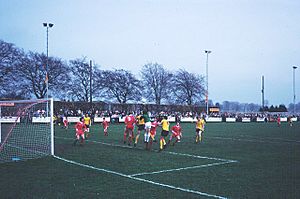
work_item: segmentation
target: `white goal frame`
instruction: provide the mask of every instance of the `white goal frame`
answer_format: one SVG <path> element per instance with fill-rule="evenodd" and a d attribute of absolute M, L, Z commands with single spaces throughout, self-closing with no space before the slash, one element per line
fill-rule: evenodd
<path fill-rule="evenodd" d="M 55 151 L 54 150 L 54 125 L 53 121 L 54 111 L 54 105 L 53 98 L 50 98 L 46 99 L 42 99 L 22 100 L 0 101 L 0 153 L 1 153 L 2 148 L 6 146 L 6 141 L 10 139 L 10 134 L 13 130 L 21 121 L 22 116 L 20 112 L 17 113 L 8 117 L 7 115 L 3 115 L 4 107 L 13 107 L 15 106 L 17 111 L 17 104 L 24 104 L 28 103 L 28 107 L 25 106 L 18 109 L 23 112 L 27 111 L 27 107 L 30 109 L 36 105 L 40 104 L 45 107 L 46 111 L 46 116 L 42 118 L 42 122 L 45 124 L 49 123 L 50 128 L 45 128 L 45 130 L 46 134 L 50 136 L 48 144 L 48 148 L 46 154 L 45 152 L 45 156 L 49 155 L 54 156 Z M 2 125 L 5 123 L 9 123 L 13 126 L 10 127 L 11 130 L 6 134 L 3 134 L 2 129 Z M 32 118 L 31 123 L 35 126 L 34 121 Z M 32 114 L 31 116 L 29 117 L 34 118 Z"/>

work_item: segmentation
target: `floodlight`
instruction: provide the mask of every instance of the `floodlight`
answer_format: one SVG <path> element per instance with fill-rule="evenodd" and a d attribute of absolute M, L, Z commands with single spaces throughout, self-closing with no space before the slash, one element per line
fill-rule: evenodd
<path fill-rule="evenodd" d="M 208 104 L 208 55 L 213 51 L 209 50 L 205 50 L 204 52 L 205 52 L 207 56 L 206 61 L 206 112 L 207 116 L 209 115 Z"/>

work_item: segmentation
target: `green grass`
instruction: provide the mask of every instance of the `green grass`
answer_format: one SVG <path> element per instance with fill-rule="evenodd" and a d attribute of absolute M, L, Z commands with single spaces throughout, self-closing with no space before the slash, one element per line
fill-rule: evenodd
<path fill-rule="evenodd" d="M 158 143 L 154 143 L 152 151 L 145 151 L 141 136 L 137 149 L 123 144 L 123 132 L 124 126 L 112 124 L 109 128 L 109 136 L 104 138 L 102 127 L 98 124 L 91 126 L 91 137 L 83 147 L 77 146 L 73 147 L 74 129 L 70 128 L 67 132 L 58 125 L 55 129 L 55 155 L 82 164 L 92 166 L 94 169 L 72 164 L 52 157 L 16 162 L 0 164 L 1 177 L 0 186 L 1 198 L 210 198 L 210 197 L 168 188 L 161 186 L 164 184 L 208 194 L 231 198 L 300 198 L 300 123 L 296 122 L 292 128 L 285 122 L 280 128 L 274 123 L 207 123 L 204 141 L 199 144 L 194 144 L 194 123 L 183 123 L 183 140 L 175 146 L 169 146 L 164 152 L 158 153 Z M 186 168 L 215 163 L 219 165 L 143 175 L 139 175 L 134 178 L 129 175 L 140 173 L 160 171 L 179 168 Z M 196 156 L 210 157 L 212 159 L 202 158 L 197 158 Z M 236 160 L 237 162 L 230 163 L 225 160 Z M 148 183 L 149 181 L 161 184 L 160 185 Z M 141 179 L 148 180 L 148 182 L 142 182 Z M 160 133 L 159 127 L 157 138 Z"/>

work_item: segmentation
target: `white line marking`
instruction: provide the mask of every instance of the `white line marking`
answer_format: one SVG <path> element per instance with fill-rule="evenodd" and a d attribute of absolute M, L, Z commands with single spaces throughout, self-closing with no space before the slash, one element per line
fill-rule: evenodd
<path fill-rule="evenodd" d="M 187 189 L 166 184 L 164 184 L 148 180 L 127 175 L 117 172 L 99 168 L 93 166 L 80 163 L 74 161 L 59 157 L 54 155 L 53 157 L 55 158 L 63 161 L 69 163 L 83 167 L 91 169 L 108 173 L 113 174 L 131 179 L 151 184 L 156 185 L 163 187 L 166 187 L 172 189 L 178 190 L 184 192 L 191 193 L 203 196 L 216 198 L 221 199 L 228 199 L 225 197 L 216 195 L 198 191 Z"/>
<path fill-rule="evenodd" d="M 170 154 L 184 156 L 190 157 L 202 159 L 217 160 L 217 161 L 230 162 L 237 162 L 239 161 L 226 159 L 217 158 L 202 156 L 188 154 L 180 153 L 179 153 L 167 151 L 165 152 Z"/>
<path fill-rule="evenodd" d="M 179 170 L 184 170 L 196 168 L 201 168 L 225 164 L 234 163 L 239 162 L 235 160 L 233 160 L 225 159 L 202 156 L 188 154 L 165 151 L 163 152 L 173 155 L 177 155 L 203 159 L 222 161 L 218 163 L 213 163 L 205 165 L 201 165 L 190 167 L 180 168 L 154 172 L 134 174 L 130 175 L 128 175 L 104 169 L 98 168 L 91 166 L 79 163 L 56 156 L 55 157 L 61 160 L 77 165 L 105 172 L 118 175 L 124 177 L 152 184 L 170 188 L 173 189 L 180 190 L 180 191 L 192 193 L 209 197 L 220 198 L 225 199 L 226 197 L 214 195 L 188 189 L 177 187 L 171 185 L 163 184 L 152 181 L 146 180 L 141 178 L 137 178 L 134 176 L 138 176 L 142 175 L 159 173 L 172 171 Z M 109 146 L 113 146 L 123 148 L 133 149 L 132 148 L 131 146 L 108 143 L 98 141 L 88 140 L 88 142 L 91 142 Z M 71 138 L 59 137 L 55 136 L 55 138 L 61 139 L 74 140 Z M 135 147 L 135 149 L 143 150 L 143 148 Z"/>
<path fill-rule="evenodd" d="M 173 152 L 167 151 L 163 151 L 163 153 L 167 153 L 172 155 L 176 155 L 189 157 L 203 159 L 214 160 L 218 161 L 234 163 L 234 162 L 238 162 L 237 160 L 233 160 L 227 159 L 217 158 L 202 156 L 188 154 Z M 117 147 L 133 149 L 133 147 L 125 145 L 120 145 L 111 143 L 107 143 L 98 141 L 88 140 L 88 142 L 91 142 L 100 144 L 109 146 L 113 146 Z M 62 139 L 73 140 L 72 138 L 56 137 L 54 138 Z M 144 150 L 143 149 L 143 148 L 135 147 L 134 149 Z"/>
<path fill-rule="evenodd" d="M 161 173 L 176 171 L 185 170 L 201 168 L 216 166 L 226 164 L 233 163 L 229 161 L 227 162 L 211 163 L 212 164 L 200 165 L 187 167 L 172 169 L 164 170 L 152 172 L 146 172 L 134 174 L 128 175 L 130 176 L 134 176 L 149 175 Z"/>
<path fill-rule="evenodd" d="M 206 137 L 209 139 L 221 139 L 225 140 L 240 141 L 248 142 L 259 143 L 273 143 L 271 144 L 275 143 L 280 144 L 285 143 L 283 142 L 289 143 L 294 143 L 299 144 L 300 142 L 300 141 L 285 140 L 281 140 L 284 141 L 284 142 L 274 141 L 270 141 L 258 139 L 252 139 L 236 138 L 220 137 Z"/>

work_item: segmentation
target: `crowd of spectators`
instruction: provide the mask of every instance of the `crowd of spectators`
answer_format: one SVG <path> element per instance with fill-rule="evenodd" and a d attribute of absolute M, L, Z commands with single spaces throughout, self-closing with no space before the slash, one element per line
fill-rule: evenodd
<path fill-rule="evenodd" d="M 300 121 L 300 114 L 289 114 L 288 112 L 272 113 L 232 113 L 226 112 L 224 113 L 210 113 L 208 117 L 222 118 L 222 121 L 225 122 L 227 118 L 235 118 L 237 122 L 242 122 L 243 119 L 248 118 L 252 122 L 256 122 L 259 118 L 260 122 L 262 119 L 266 122 L 271 122 L 276 121 L 278 117 L 283 118 L 287 118 L 291 117 L 293 118 L 297 118 L 297 121 Z M 91 117 L 92 121 L 96 117 L 100 118 L 107 117 L 111 118 L 111 121 L 118 121 L 126 116 L 130 112 L 124 111 L 118 111 L 96 110 L 80 110 L 82 109 L 72 110 L 62 108 L 55 112 L 55 117 L 57 121 L 62 121 L 64 117 L 81 117 L 87 114 Z M 191 112 L 182 112 L 184 113 L 172 111 L 168 112 L 163 111 L 161 112 L 153 112 L 149 111 L 150 117 L 152 118 L 156 117 L 157 118 L 162 118 L 163 116 L 174 117 L 178 120 L 180 120 L 183 118 L 191 118 L 195 119 L 197 117 L 206 116 L 206 114 L 202 112 L 203 113 Z M 36 117 L 46 117 L 46 110 L 37 110 L 29 115 Z M 2 112 L 1 118 L 5 118 L 9 117 L 16 116 L 10 112 Z M 140 111 L 130 111 L 135 115 L 140 114 Z"/>
<path fill-rule="evenodd" d="M 174 110 L 174 106 L 163 106 L 161 111 L 156 111 L 160 109 L 149 106 L 147 107 L 143 105 L 128 106 L 126 111 L 119 109 L 120 107 L 116 106 L 105 107 L 103 104 L 96 104 L 91 108 L 90 104 L 86 103 L 69 103 L 55 102 L 54 111 L 56 118 L 61 119 L 64 117 L 81 117 L 87 114 L 91 117 L 92 121 L 96 117 L 101 118 L 105 117 L 109 117 L 114 120 L 117 120 L 126 116 L 130 112 L 136 115 L 140 114 L 142 110 L 148 110 L 150 114 L 150 117 L 157 117 L 159 118 L 164 116 L 182 118 L 193 118 L 200 117 L 206 114 L 204 110 L 198 111 L 188 111 L 184 110 L 182 111 Z M 226 118 L 235 118 L 239 122 L 248 117 L 251 121 L 257 121 L 258 117 L 261 121 L 262 117 L 266 121 L 276 121 L 277 117 L 286 118 L 291 117 L 295 118 L 296 117 L 299 122 L 300 120 L 300 114 L 292 114 L 288 112 L 277 112 L 273 113 L 269 112 L 238 113 L 230 112 L 213 112 L 209 114 L 209 117 L 213 117 L 222 118 L 222 121 L 226 121 Z M 1 117 L 9 117 L 16 116 L 16 110 L 12 107 L 2 108 Z M 46 111 L 41 107 L 37 107 L 39 108 L 28 114 L 31 117 L 46 117 Z"/>
<path fill-rule="evenodd" d="M 143 110 L 148 110 L 150 114 L 150 117 L 161 117 L 165 116 L 183 118 L 195 118 L 197 117 L 206 116 L 205 110 L 202 110 L 199 108 L 194 108 L 189 111 L 185 107 L 167 106 L 166 105 L 157 107 L 152 105 L 129 105 L 123 106 L 111 104 L 109 106 L 106 104 L 93 104 L 93 106 L 88 103 L 79 103 L 55 102 L 55 114 L 57 118 L 70 117 L 80 117 L 86 114 L 90 116 L 92 120 L 95 118 L 111 117 L 112 121 L 116 121 L 123 118 L 130 112 L 137 116 Z M 245 113 L 223 112 L 213 112 L 209 114 L 209 117 L 213 117 L 222 118 L 222 121 L 226 121 L 226 118 L 235 118 L 238 122 L 243 120 L 243 118 L 248 118 L 252 121 L 256 121 L 257 118 L 262 119 L 262 117 L 266 121 L 273 121 L 280 117 L 298 117 L 299 122 L 299 115 L 291 115 L 288 112 L 272 113 L 267 112 L 265 113 L 258 112 L 254 113 Z M 196 110 L 200 110 L 202 111 L 194 111 Z"/>
<path fill-rule="evenodd" d="M 117 120 L 126 116 L 130 112 L 136 115 L 140 114 L 141 110 L 134 111 L 122 111 L 114 110 L 116 111 L 100 110 L 96 109 L 88 110 L 77 109 L 73 110 L 67 109 L 61 109 L 56 113 L 56 116 L 61 117 L 81 117 L 88 113 L 93 120 L 96 116 L 101 118 L 106 117 L 110 117 L 113 121 L 117 121 Z M 223 112 L 225 113 L 219 112 L 214 112 L 209 114 L 209 117 L 215 117 L 222 118 L 222 121 L 226 121 L 226 118 L 235 118 L 237 122 L 241 122 L 244 118 L 248 118 L 252 121 L 257 121 L 257 118 L 263 119 L 267 122 L 268 121 L 275 121 L 279 117 L 297 117 L 299 121 L 300 115 L 292 115 L 287 112 L 279 113 L 241 113 Z M 157 117 L 159 118 L 165 116 L 171 117 L 188 118 L 193 118 L 200 117 L 203 115 L 207 115 L 203 112 L 195 112 L 191 111 L 185 112 L 167 111 L 156 112 L 149 110 L 150 117 Z"/>
<path fill-rule="evenodd" d="M 258 118 L 260 119 L 264 119 L 265 122 L 271 121 L 276 121 L 276 120 L 278 117 L 283 118 L 294 117 L 298 118 L 298 122 L 300 118 L 300 115 L 298 114 L 292 114 L 288 112 L 276 112 L 272 113 L 268 112 L 264 113 L 230 113 L 224 112 L 226 113 L 218 114 L 217 118 L 218 117 L 222 117 L 222 119 L 224 122 L 226 118 L 235 118 L 236 120 L 236 121 L 240 122 L 244 119 L 242 118 L 249 118 L 250 120 L 251 121 L 256 122 Z"/>

